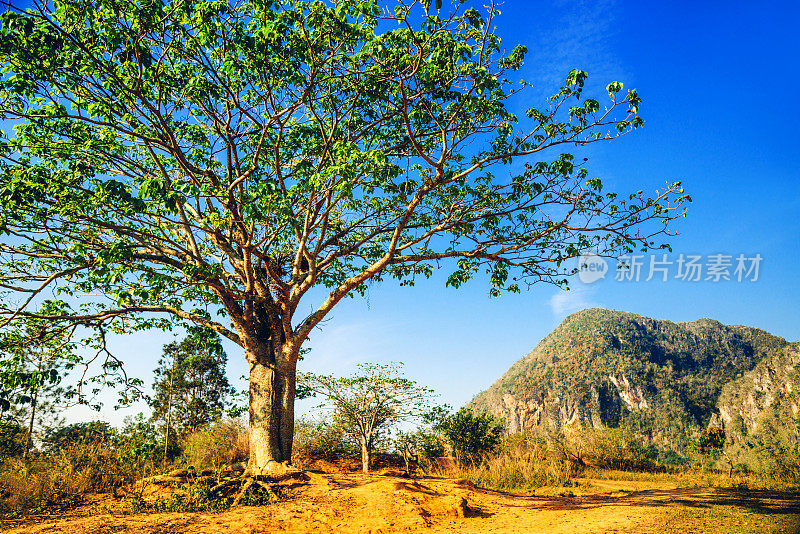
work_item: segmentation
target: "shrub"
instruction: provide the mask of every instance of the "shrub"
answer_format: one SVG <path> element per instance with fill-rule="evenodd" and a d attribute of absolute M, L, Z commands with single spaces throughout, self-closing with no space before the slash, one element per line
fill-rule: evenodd
<path fill-rule="evenodd" d="M 25 427 L 13 421 L 5 421 L 0 424 L 0 461 L 5 459 L 19 456 L 23 454 L 27 440 L 28 432 Z"/>
<path fill-rule="evenodd" d="M 333 461 L 343 458 L 354 458 L 359 456 L 359 446 L 341 426 L 327 422 L 315 422 L 300 418 L 295 424 L 295 430 L 293 452 L 293 460 L 302 465 L 308 461 L 312 461 L 316 459 L 323 459 L 329 461 Z"/>
<path fill-rule="evenodd" d="M 444 456 L 446 452 L 446 439 L 443 433 L 444 427 L 451 416 L 452 408 L 448 405 L 442 405 L 433 407 L 421 416 L 422 426 L 418 427 L 416 431 L 408 433 L 404 432 L 399 432 L 395 440 L 395 448 L 402 453 L 406 451 L 430 460 Z"/>
<path fill-rule="evenodd" d="M 11 459 L 0 468 L 0 494 L 4 495 L 0 503 L 0 513 L 6 517 L 16 517 L 38 512 L 47 508 L 49 512 L 81 503 L 85 493 L 102 492 L 109 492 L 146 474 L 132 469 L 120 462 L 117 452 L 106 443 L 79 444 L 64 448 L 51 455 L 42 455 L 27 463 L 17 459 Z"/>
<path fill-rule="evenodd" d="M 139 414 L 134 418 L 126 418 L 124 428 L 119 432 L 115 441 L 115 450 L 119 461 L 127 470 L 143 472 L 163 463 L 163 442 L 160 438 L 157 428 L 149 421 L 145 420 L 143 414 Z"/>
<path fill-rule="evenodd" d="M 486 453 L 493 451 L 501 441 L 504 426 L 491 415 L 486 413 L 475 414 L 470 408 L 463 408 L 454 414 L 448 417 L 442 425 L 442 431 L 457 457 L 475 459 Z"/>
<path fill-rule="evenodd" d="M 583 464 L 602 468 L 622 470 L 653 470 L 658 468 L 655 462 L 658 453 L 657 449 L 645 447 L 642 441 L 631 429 L 625 427 L 596 429 L 590 428 L 567 429 L 561 435 L 554 438 L 560 445 L 565 456 L 574 459 Z"/>
<path fill-rule="evenodd" d="M 762 468 L 765 473 L 771 477 L 787 486 L 800 487 L 800 445 L 790 447 L 773 442 L 768 442 L 760 452 L 762 457 Z"/>
<path fill-rule="evenodd" d="M 210 469 L 218 472 L 223 466 L 247 460 L 249 452 L 249 438 L 247 430 L 242 423 L 236 420 L 218 420 L 191 433 L 186 437 L 183 455 L 183 460 L 197 470 Z"/>
<path fill-rule="evenodd" d="M 462 465 L 458 470 L 458 475 L 468 479 L 477 485 L 500 490 L 531 490 L 544 486 L 565 486 L 579 473 L 579 466 L 574 462 L 564 457 L 555 442 L 549 441 L 544 437 L 527 434 L 516 434 L 503 439 L 494 453 L 484 455 L 480 462 L 469 466 Z"/>
<path fill-rule="evenodd" d="M 445 452 L 445 445 L 440 435 L 434 431 L 424 430 L 416 431 L 415 436 L 417 446 L 422 455 L 427 458 L 434 458 L 444 456 Z"/>
<path fill-rule="evenodd" d="M 722 428 L 714 427 L 709 427 L 701 432 L 698 439 L 698 445 L 701 452 L 706 452 L 710 450 L 723 448 L 725 444 L 725 433 Z"/>
<path fill-rule="evenodd" d="M 107 422 L 99 421 L 91 421 L 93 422 L 76 423 L 50 430 L 44 438 L 43 443 L 45 450 L 53 452 L 80 444 L 99 443 L 105 443 L 110 441 L 113 436 L 113 431 Z"/>

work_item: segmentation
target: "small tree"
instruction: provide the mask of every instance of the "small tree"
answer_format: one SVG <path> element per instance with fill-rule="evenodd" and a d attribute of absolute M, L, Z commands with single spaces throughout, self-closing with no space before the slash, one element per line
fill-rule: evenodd
<path fill-rule="evenodd" d="M 481 454 L 494 450 L 501 441 L 504 426 L 491 415 L 486 413 L 475 414 L 470 408 L 462 408 L 456 413 L 448 417 L 442 425 L 442 430 L 457 457 L 466 457 L 473 458 Z"/>
<path fill-rule="evenodd" d="M 400 376 L 401 363 L 383 364 L 358 364 L 359 372 L 350 377 L 339 378 L 309 373 L 301 374 L 300 381 L 314 394 L 319 394 L 325 397 L 326 401 L 322 406 L 329 406 L 333 411 L 334 416 L 346 431 L 359 440 L 362 456 L 362 469 L 365 474 L 369 471 L 371 453 L 377 437 L 399 422 L 422 415 L 432 394 L 432 390 L 419 386 L 414 382 Z"/>
<path fill-rule="evenodd" d="M 0 420 L 0 462 L 7 458 L 19 456 L 23 454 L 28 440 L 28 433 L 26 428 L 18 423 L 14 420 Z"/>
<path fill-rule="evenodd" d="M 73 345 L 70 341 L 69 329 L 54 328 L 45 320 L 27 318 L 0 332 L 0 421 L 8 414 L 19 423 L 23 422 L 27 429 L 23 451 L 25 458 L 32 446 L 35 429 L 40 425 L 43 416 L 57 417 L 57 411 L 61 404 L 76 392 L 71 388 L 62 386 L 61 382 L 67 371 L 74 367 Z M 53 306 L 46 302 L 41 309 L 46 312 Z"/>
<path fill-rule="evenodd" d="M 452 411 L 452 407 L 446 404 L 439 406 L 435 406 L 431 408 L 421 416 L 422 425 L 413 433 L 401 435 L 398 440 L 398 447 L 401 451 L 409 449 L 428 458 L 436 458 L 444 455 L 445 451 L 445 443 L 446 439 L 443 434 L 444 427 Z"/>
<path fill-rule="evenodd" d="M 148 401 L 153 411 L 153 419 L 163 419 L 168 428 L 173 426 L 182 433 L 190 432 L 221 417 L 234 390 L 229 384 L 225 372 L 227 358 L 217 334 L 212 330 L 202 327 L 190 327 L 187 331 L 187 335 L 182 341 L 170 343 L 164 346 L 163 355 L 155 372 L 154 396 Z"/>

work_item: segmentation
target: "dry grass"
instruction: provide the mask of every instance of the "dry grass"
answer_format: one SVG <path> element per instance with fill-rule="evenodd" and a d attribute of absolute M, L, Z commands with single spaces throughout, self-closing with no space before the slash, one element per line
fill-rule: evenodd
<path fill-rule="evenodd" d="M 207 469 L 218 471 L 224 466 L 247 460 L 249 453 L 249 436 L 247 428 L 241 421 L 229 419 L 215 422 L 194 432 L 186 438 L 182 460 L 199 471 Z"/>
<path fill-rule="evenodd" d="M 307 467 L 320 460 L 331 462 L 340 462 L 360 457 L 360 451 L 340 427 L 326 422 L 316 422 L 303 419 L 298 419 L 295 424 L 295 432 L 293 448 L 293 462 L 302 467 Z"/>
<path fill-rule="evenodd" d="M 715 471 L 694 466 L 670 472 L 646 472 L 613 470 L 598 468 L 585 468 L 581 474 L 581 478 L 637 482 L 646 482 L 685 488 L 709 487 L 766 490 L 786 490 L 799 487 L 795 484 L 776 476 L 772 473 L 735 473 L 731 476 L 726 472 Z"/>
<path fill-rule="evenodd" d="M 544 487 L 557 488 L 585 486 L 593 479 L 631 482 L 633 488 L 645 482 L 681 488 L 708 487 L 765 490 L 781 490 L 800 487 L 800 481 L 797 456 L 783 451 L 774 457 L 770 468 L 759 473 L 736 470 L 732 472 L 711 469 L 707 459 L 690 462 L 682 466 L 661 466 L 654 460 L 652 452 L 642 446 L 632 434 L 618 429 L 584 430 L 570 432 L 510 435 L 504 440 L 498 450 L 477 460 L 457 460 L 454 467 L 432 465 L 426 471 L 437 475 L 465 478 L 482 487 L 508 491 L 531 491 Z"/>
<path fill-rule="evenodd" d="M 126 466 L 105 443 L 75 444 L 50 456 L 42 456 L 26 463 L 17 458 L 6 459 L 0 468 L 0 513 L 6 518 L 61 509 L 81 503 L 85 494 L 108 492 L 151 472 L 149 467 L 143 471 Z"/>
<path fill-rule="evenodd" d="M 438 473 L 467 479 L 479 486 L 507 491 L 512 490 L 530 491 L 543 486 L 565 486 L 580 472 L 577 464 L 565 457 L 562 451 L 553 443 L 543 439 L 528 435 L 515 435 L 507 438 L 496 453 L 486 455 L 479 460 L 464 459 L 455 461 L 455 469 Z"/>

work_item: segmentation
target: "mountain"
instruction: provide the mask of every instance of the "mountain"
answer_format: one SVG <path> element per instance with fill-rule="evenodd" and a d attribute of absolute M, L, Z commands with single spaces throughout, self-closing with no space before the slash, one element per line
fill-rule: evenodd
<path fill-rule="evenodd" d="M 619 426 L 623 420 L 632 423 L 652 442 L 673 447 L 679 446 L 711 423 L 719 425 L 738 423 L 737 415 L 748 425 L 756 425 L 773 404 L 763 393 L 767 388 L 771 393 L 784 387 L 792 372 L 784 368 L 792 366 L 795 345 L 757 328 L 724 325 L 710 318 L 682 324 L 653 319 L 630 313 L 601 309 L 587 309 L 569 316 L 530 353 L 514 364 L 496 383 L 473 399 L 471 406 L 502 418 L 510 432 L 574 425 L 599 428 Z M 751 397 L 753 406 L 743 414 L 736 406 Z M 766 386 L 765 375 L 777 379 Z M 778 374 L 774 366 L 785 369 Z"/>

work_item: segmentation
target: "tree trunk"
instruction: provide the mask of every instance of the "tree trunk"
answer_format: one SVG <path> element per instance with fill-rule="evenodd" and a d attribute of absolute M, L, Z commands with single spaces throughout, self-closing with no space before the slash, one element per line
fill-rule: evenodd
<path fill-rule="evenodd" d="M 25 445 L 23 452 L 23 460 L 27 460 L 32 443 L 32 437 L 35 419 L 37 402 L 38 398 L 38 389 L 35 389 L 32 395 L 31 407 L 31 411 Z"/>
<path fill-rule="evenodd" d="M 369 473 L 370 463 L 370 439 L 362 435 L 361 440 L 362 464 L 362 473 Z"/>
<path fill-rule="evenodd" d="M 169 442 L 169 436 L 171 421 L 171 409 L 174 380 L 175 363 L 174 358 L 170 374 L 170 378 L 167 408 L 166 419 L 165 438 L 164 451 L 163 464 L 166 465 L 167 463 L 168 448 Z"/>
<path fill-rule="evenodd" d="M 285 471 L 291 461 L 294 427 L 294 409 L 296 374 L 296 364 L 289 358 L 280 353 L 273 356 L 268 354 L 269 348 L 265 347 L 247 358 L 250 362 L 249 439 L 250 447 L 248 467 L 248 475 L 255 476 Z"/>

